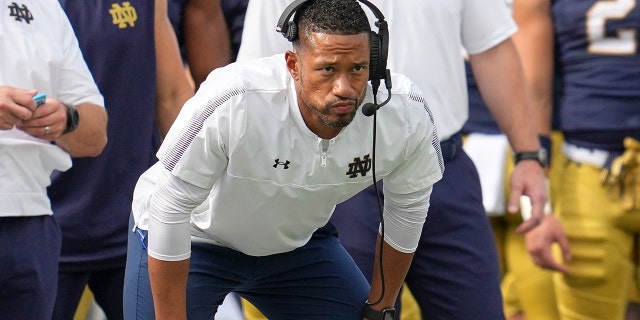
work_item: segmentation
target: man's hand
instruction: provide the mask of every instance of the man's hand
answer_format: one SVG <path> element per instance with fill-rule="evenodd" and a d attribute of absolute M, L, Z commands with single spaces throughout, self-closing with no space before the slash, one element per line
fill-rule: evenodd
<path fill-rule="evenodd" d="M 23 121 L 31 118 L 36 107 L 35 101 L 33 101 L 33 96 L 38 92 L 35 90 L 28 90 L 5 86 L 0 86 L 0 130 L 12 130 L 16 125 L 20 125 Z"/>
<path fill-rule="evenodd" d="M 564 273 L 569 273 L 569 268 L 565 265 L 555 260 L 552 253 L 552 244 L 557 242 L 561 250 L 564 262 L 570 261 L 571 257 L 568 239 L 559 220 L 551 214 L 545 215 L 540 226 L 532 230 L 525 234 L 526 247 L 534 263 L 541 268 L 557 271 Z"/>
<path fill-rule="evenodd" d="M 54 141 L 60 137 L 67 126 L 66 106 L 54 99 L 48 98 L 45 103 L 41 105 L 35 110 L 30 118 L 21 122 L 20 124 L 15 126 L 19 129 L 34 137 L 50 141 Z"/>
<path fill-rule="evenodd" d="M 520 211 L 520 195 L 527 195 L 531 199 L 532 211 L 531 218 L 520 225 L 515 231 L 519 233 L 525 233 L 529 232 L 539 225 L 544 220 L 544 207 L 548 199 L 548 195 L 545 174 L 543 169 L 538 162 L 531 160 L 521 161 L 516 165 L 511 176 L 511 191 L 509 196 L 508 209 L 509 213 L 513 214 Z"/>

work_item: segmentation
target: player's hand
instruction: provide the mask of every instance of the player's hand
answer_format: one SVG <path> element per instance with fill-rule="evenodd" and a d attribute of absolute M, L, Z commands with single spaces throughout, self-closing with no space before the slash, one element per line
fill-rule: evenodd
<path fill-rule="evenodd" d="M 10 130 L 21 123 L 24 120 L 31 118 L 36 107 L 35 101 L 33 101 L 33 96 L 38 92 L 35 90 L 28 90 L 5 86 L 0 86 L 0 130 Z"/>
<path fill-rule="evenodd" d="M 552 252 L 552 244 L 557 243 L 561 249 L 563 261 L 566 262 L 571 260 L 571 256 L 568 238 L 560 221 L 551 214 L 544 216 L 542 223 L 536 228 L 525 234 L 526 247 L 534 263 L 538 266 L 545 269 L 557 271 L 564 273 L 569 273 L 568 266 L 556 260 Z"/>

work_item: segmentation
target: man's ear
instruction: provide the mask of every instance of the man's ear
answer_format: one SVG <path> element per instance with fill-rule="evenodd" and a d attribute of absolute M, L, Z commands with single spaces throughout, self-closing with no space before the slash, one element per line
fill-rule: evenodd
<path fill-rule="evenodd" d="M 298 59 L 299 61 L 299 56 L 296 52 L 288 51 L 285 54 L 285 58 L 288 70 L 293 79 L 297 81 L 299 80 L 299 69 L 300 65 Z"/>

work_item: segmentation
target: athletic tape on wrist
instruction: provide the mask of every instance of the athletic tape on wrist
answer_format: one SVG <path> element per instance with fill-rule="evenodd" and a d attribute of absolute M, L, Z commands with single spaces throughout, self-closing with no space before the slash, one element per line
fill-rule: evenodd
<path fill-rule="evenodd" d="M 526 195 L 521 195 L 520 200 L 520 210 L 523 221 L 527 221 L 531 218 L 532 214 L 532 206 L 530 197 Z M 549 200 L 545 203 L 545 205 L 543 210 L 545 215 L 551 214 L 553 212 L 551 204 Z M 548 196 L 550 188 L 548 178 L 545 182 L 547 191 Z"/>

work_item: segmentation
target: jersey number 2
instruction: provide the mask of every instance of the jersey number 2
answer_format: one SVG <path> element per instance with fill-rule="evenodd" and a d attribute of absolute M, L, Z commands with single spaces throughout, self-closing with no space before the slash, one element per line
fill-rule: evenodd
<path fill-rule="evenodd" d="M 620 55 L 632 55 L 637 53 L 637 45 L 636 30 L 632 28 L 624 28 L 616 30 L 615 36 L 607 37 L 606 26 L 607 20 L 618 20 L 626 18 L 636 5 L 636 0 L 599 0 L 586 12 L 586 32 L 589 43 L 588 52 L 595 54 Z"/>

